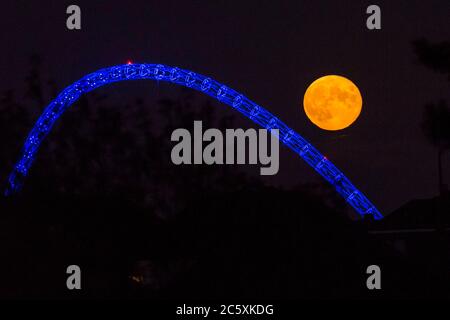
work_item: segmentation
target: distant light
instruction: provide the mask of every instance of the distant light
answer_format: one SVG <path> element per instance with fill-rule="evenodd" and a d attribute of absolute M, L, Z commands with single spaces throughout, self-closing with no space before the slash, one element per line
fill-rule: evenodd
<path fill-rule="evenodd" d="M 132 60 L 127 60 L 127 64 L 129 65 L 133 64 Z"/>

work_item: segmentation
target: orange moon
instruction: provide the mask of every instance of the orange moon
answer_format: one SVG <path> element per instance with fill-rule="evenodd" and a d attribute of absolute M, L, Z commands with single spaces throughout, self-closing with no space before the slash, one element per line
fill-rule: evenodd
<path fill-rule="evenodd" d="M 348 127 L 357 119 L 361 112 L 362 108 L 362 96 L 357 86 L 351 81 L 344 77 L 336 75 L 329 75 L 319 78 L 310 84 L 305 93 L 303 103 L 305 112 L 310 121 L 322 129 L 331 131 L 340 130 Z"/>

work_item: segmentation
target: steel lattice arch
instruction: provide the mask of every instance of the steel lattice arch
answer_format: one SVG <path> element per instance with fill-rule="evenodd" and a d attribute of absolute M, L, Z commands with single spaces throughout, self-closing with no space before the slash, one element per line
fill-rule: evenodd
<path fill-rule="evenodd" d="M 372 215 L 374 219 L 382 219 L 382 215 L 363 193 L 358 190 L 341 171 L 304 138 L 267 110 L 231 88 L 212 79 L 188 70 L 157 64 L 125 64 L 99 70 L 86 76 L 64 89 L 46 108 L 27 137 L 23 147 L 21 156 L 10 174 L 5 195 L 13 195 L 20 190 L 36 156 L 39 147 L 52 128 L 54 124 L 62 115 L 81 95 L 104 85 L 120 81 L 146 79 L 169 82 L 191 88 L 204 93 L 235 109 L 254 122 L 269 130 L 278 128 L 279 132 L 278 137 L 280 141 L 295 152 L 302 158 L 327 181 L 331 184 L 340 195 L 361 215 Z"/>

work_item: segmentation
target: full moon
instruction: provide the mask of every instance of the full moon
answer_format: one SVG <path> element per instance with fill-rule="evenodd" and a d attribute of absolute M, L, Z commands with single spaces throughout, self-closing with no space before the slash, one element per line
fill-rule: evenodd
<path fill-rule="evenodd" d="M 358 117 L 362 108 L 362 96 L 357 86 L 350 80 L 344 77 L 336 75 L 329 75 L 319 78 L 310 84 L 305 93 L 303 103 L 305 112 L 308 118 L 316 125 L 322 129 L 327 130 L 341 130 L 351 125 Z"/>

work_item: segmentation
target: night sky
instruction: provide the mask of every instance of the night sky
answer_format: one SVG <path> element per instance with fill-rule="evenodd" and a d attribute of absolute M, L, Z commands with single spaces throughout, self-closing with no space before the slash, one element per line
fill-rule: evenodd
<path fill-rule="evenodd" d="M 450 39 L 450 2 L 446 0 L 414 1 L 195 1 L 14 1 L 2 1 L 2 13 L 0 29 L 2 49 L 0 89 L 4 91 L 8 89 L 23 90 L 23 80 L 28 72 L 30 54 L 37 53 L 41 55 L 48 71 L 57 81 L 60 90 L 86 74 L 107 66 L 124 63 L 129 59 L 135 62 L 160 63 L 177 66 L 210 76 L 245 94 L 251 99 L 266 108 L 306 138 L 341 169 L 385 215 L 409 200 L 437 195 L 437 152 L 424 137 L 420 127 L 424 104 L 442 99 L 450 100 L 449 82 L 444 76 L 434 73 L 418 63 L 411 41 L 423 37 L 434 43 Z M 325 74 L 343 75 L 357 84 L 363 96 L 363 110 L 358 120 L 349 128 L 336 133 L 323 131 L 313 125 L 305 116 L 302 105 L 304 91 L 313 80 Z M 322 179 L 291 151 L 282 147 L 279 172 L 277 176 L 264 178 L 270 183 L 288 186 Z M 71 4 L 78 4 L 82 11 L 82 31 L 66 30 L 66 7 Z M 382 12 L 382 30 L 370 31 L 366 28 L 366 7 L 371 4 L 380 5 Z M 450 169 L 446 165 L 445 180 L 450 181 Z M 153 93 L 140 91 L 143 98 Z M 171 88 L 171 84 L 159 84 Z"/>

